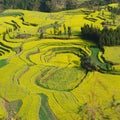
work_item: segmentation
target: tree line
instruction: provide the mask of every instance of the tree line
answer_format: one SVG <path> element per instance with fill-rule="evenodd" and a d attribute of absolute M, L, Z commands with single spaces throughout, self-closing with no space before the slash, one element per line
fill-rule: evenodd
<path fill-rule="evenodd" d="M 94 27 L 91 25 L 86 24 L 82 27 L 81 28 L 81 33 L 82 37 L 91 41 L 95 43 L 101 48 L 103 48 L 103 46 L 113 46 L 120 45 L 120 27 L 118 27 L 115 29 L 110 28 L 110 29 L 107 27 L 106 26 L 101 30 L 98 28 Z"/>
<path fill-rule="evenodd" d="M 82 5 L 87 6 L 91 5 L 90 6 L 96 5 L 94 6 L 98 6 L 97 5 L 101 6 L 113 3 L 119 3 L 120 1 L 120 0 L 89 0 L 85 1 Z"/>
<path fill-rule="evenodd" d="M 84 2 L 81 2 L 80 4 L 79 0 L 0 0 L 0 4 L 2 4 L 5 10 L 6 9 L 22 9 L 31 10 L 42 11 L 47 12 L 58 11 L 65 10 L 74 9 L 80 7 L 85 7 L 92 8 L 94 6 L 99 6 L 106 5 L 112 3 L 119 2 L 120 4 L 120 0 L 88 0 Z"/>
<path fill-rule="evenodd" d="M 108 11 L 115 14 L 120 15 L 120 5 L 119 3 L 118 7 L 114 7 L 108 6 Z"/>
<path fill-rule="evenodd" d="M 22 9 L 31 10 L 42 11 L 46 12 L 57 11 L 76 8 L 78 7 L 77 3 L 78 4 L 77 0 L 0 0 L 0 4 L 3 4 L 5 10 L 6 9 L 10 9 L 8 8 L 13 9 Z"/>
<path fill-rule="evenodd" d="M 48 35 L 54 35 L 53 38 L 57 38 L 56 39 L 58 38 L 61 39 L 62 38 L 67 39 L 65 38 L 70 39 L 72 35 L 72 33 L 71 26 L 66 26 L 65 24 L 61 25 L 56 21 L 55 20 L 54 24 L 50 24 L 49 26 L 44 26 L 39 28 L 38 31 L 40 34 L 40 39 L 45 38 L 44 34 L 45 35 L 46 34 L 46 30 L 49 28 L 53 28 L 53 33 L 51 29 L 50 31 L 50 34 Z M 59 28 L 63 27 L 63 31 Z"/>

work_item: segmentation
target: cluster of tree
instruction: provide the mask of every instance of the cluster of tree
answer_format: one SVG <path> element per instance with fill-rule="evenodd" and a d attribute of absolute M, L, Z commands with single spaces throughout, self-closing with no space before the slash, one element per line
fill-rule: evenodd
<path fill-rule="evenodd" d="M 82 27 L 81 28 L 81 34 L 83 38 L 84 36 L 84 38 L 92 41 L 98 44 L 99 43 L 99 39 L 101 34 L 101 32 L 99 28 L 96 28 L 91 25 L 91 26 L 87 24 L 86 24 Z"/>
<path fill-rule="evenodd" d="M 5 9 L 11 8 L 12 9 L 17 9 L 15 8 L 24 9 L 32 9 L 33 3 L 34 0 L 28 0 L 30 1 L 26 0 L 21 0 L 23 1 L 19 0 L 2 0 L 2 4 L 3 4 Z"/>
<path fill-rule="evenodd" d="M 118 2 L 119 4 L 120 0 L 89 0 L 87 1 L 86 1 L 82 4 L 80 5 L 90 8 L 97 6 L 101 6 L 106 5 L 111 3 L 115 3 Z"/>
<path fill-rule="evenodd" d="M 81 29 L 81 35 L 85 38 L 94 42 L 100 47 L 102 48 L 104 46 L 111 46 L 120 45 L 120 27 L 115 28 L 117 29 L 111 29 L 113 28 L 107 29 L 109 28 L 105 27 L 101 30 L 98 28 L 96 28 L 91 25 L 92 26 L 88 25 L 84 25 Z"/>
<path fill-rule="evenodd" d="M 107 27 L 104 27 L 104 28 L 101 32 L 99 40 L 99 45 L 104 46 L 104 45 L 111 46 L 120 45 L 120 27 L 118 27 L 115 29 L 114 30 L 110 28 L 109 30 Z"/>
<path fill-rule="evenodd" d="M 9 8 L 14 9 L 25 9 L 30 10 L 45 11 L 47 12 L 52 11 L 57 11 L 61 10 L 70 9 L 76 8 L 78 7 L 77 3 L 78 4 L 77 0 L 0 0 L 0 4 L 3 4 L 4 8 L 7 9 Z"/>
<path fill-rule="evenodd" d="M 81 56 L 81 64 L 83 68 L 89 71 L 99 70 L 99 66 L 92 60 L 90 56 L 86 55 L 85 54 L 82 58 Z"/>
<path fill-rule="evenodd" d="M 78 1 L 80 0 L 0 0 L 0 4 L 3 4 L 3 7 L 6 9 L 10 8 L 13 9 L 23 9 L 32 10 L 43 11 L 47 12 L 54 11 L 67 10 L 77 8 L 81 6 L 84 7 L 82 6 L 86 7 L 91 8 L 95 6 L 107 5 L 107 4 L 111 3 L 120 2 L 120 0 L 87 0 L 84 2 L 82 2 L 82 4 Z"/>
<path fill-rule="evenodd" d="M 39 28 L 38 32 L 40 33 L 40 37 L 41 39 L 44 38 L 45 31 L 49 28 L 53 28 L 53 34 L 51 30 L 50 32 L 50 35 L 54 35 L 54 39 L 55 38 L 60 38 L 60 35 L 62 38 L 62 36 L 66 37 L 66 35 L 68 40 L 71 36 L 72 35 L 72 31 L 70 26 L 68 26 L 67 28 L 65 24 L 63 24 L 62 28 L 63 26 L 63 31 L 59 28 L 61 28 L 61 26 L 56 20 L 55 23 L 48 26 L 44 26 Z M 59 37 L 58 37 L 58 36 L 59 36 Z"/>
<path fill-rule="evenodd" d="M 120 4 L 118 7 L 114 7 L 108 6 L 108 11 L 118 15 L 120 15 Z"/>

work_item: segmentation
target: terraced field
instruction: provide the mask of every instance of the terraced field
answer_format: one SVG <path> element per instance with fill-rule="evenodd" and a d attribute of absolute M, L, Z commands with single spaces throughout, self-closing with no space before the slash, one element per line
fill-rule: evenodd
<path fill-rule="evenodd" d="M 108 55 L 110 48 L 106 48 L 104 55 L 98 48 L 90 46 L 95 46 L 94 43 L 91 43 L 80 38 L 77 34 L 81 27 L 86 23 L 90 24 L 94 23 L 95 26 L 99 25 L 102 29 L 101 21 L 102 22 L 101 18 L 97 17 L 98 11 L 94 12 L 90 10 L 89 14 L 86 14 L 87 10 L 83 9 L 76 9 L 78 10 L 67 11 L 56 13 L 48 13 L 32 12 L 20 10 L 8 10 L 4 12 L 0 15 L 0 74 L 0 119 L 3 120 L 71 120 L 86 120 L 91 119 L 95 120 L 99 119 L 102 120 L 106 119 L 113 120 L 120 120 L 120 111 L 120 83 L 119 54 L 116 54 L 116 59 L 112 58 Z M 102 70 L 89 71 L 85 69 L 81 66 L 81 58 L 85 55 L 89 56 Z M 72 30 L 72 34 L 69 39 L 69 36 L 65 32 L 64 23 L 66 27 L 70 26 Z M 57 22 L 59 31 L 61 31 L 61 35 L 54 35 L 54 27 L 57 20 Z M 111 71 L 107 72 L 108 69 L 106 60 L 107 61 L 118 63 L 112 66 Z M 44 28 L 44 37 L 40 39 L 41 33 L 39 30 Z M 91 21 L 92 16 L 97 20 Z M 114 54 L 114 48 L 112 48 L 112 54 Z"/>

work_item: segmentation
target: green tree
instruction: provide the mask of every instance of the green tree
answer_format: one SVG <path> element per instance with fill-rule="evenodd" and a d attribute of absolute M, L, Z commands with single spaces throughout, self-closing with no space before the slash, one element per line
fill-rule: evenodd
<path fill-rule="evenodd" d="M 53 23 L 54 35 L 57 35 L 59 31 L 59 25 L 57 21 L 55 21 L 54 25 Z"/>
<path fill-rule="evenodd" d="M 77 1 L 75 0 L 66 0 L 66 9 L 69 10 L 75 8 L 76 8 L 77 4 Z"/>
<path fill-rule="evenodd" d="M 71 28 L 72 27 L 68 26 L 68 38 L 70 38 L 72 34 Z"/>
<path fill-rule="evenodd" d="M 40 30 L 40 38 L 41 40 L 44 36 L 44 31 L 42 27 Z"/>
<path fill-rule="evenodd" d="M 64 31 L 65 36 L 67 32 L 66 31 L 66 25 L 65 24 L 63 25 Z"/>

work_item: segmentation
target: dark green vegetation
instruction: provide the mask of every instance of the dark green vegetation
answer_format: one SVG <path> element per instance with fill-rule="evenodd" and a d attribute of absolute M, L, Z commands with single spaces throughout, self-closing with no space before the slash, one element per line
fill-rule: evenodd
<path fill-rule="evenodd" d="M 108 11 L 109 11 L 115 14 L 120 15 L 120 5 L 117 6 L 119 7 L 114 7 L 108 6 Z"/>
<path fill-rule="evenodd" d="M 91 8 L 99 6 L 107 5 L 111 3 L 113 3 L 120 2 L 120 0 L 88 0 L 86 1 L 81 5 L 86 6 L 90 8 Z"/>
<path fill-rule="evenodd" d="M 95 6 L 100 6 L 105 5 L 110 3 L 119 2 L 120 2 L 119 0 L 82 0 L 84 1 L 80 0 L 28 0 L 30 1 L 26 0 L 0 0 L 0 4 L 2 5 L 3 9 L 9 9 L 7 8 L 15 9 L 19 9 L 17 8 L 22 9 L 31 10 L 46 11 L 46 12 L 55 11 L 65 10 L 74 9 L 80 7 L 84 7 L 82 6 L 86 7 L 91 8 Z"/>
<path fill-rule="evenodd" d="M 92 55 L 91 56 L 85 55 L 81 58 L 81 63 L 82 67 L 89 71 L 98 71 L 103 73 L 107 73 L 108 71 L 108 73 L 112 71 L 112 63 L 110 63 L 107 61 L 105 61 L 104 57 L 100 58 L 103 59 L 104 63 L 103 63 L 98 59 L 98 55 L 100 50 L 98 47 L 90 47 L 91 52 L 92 50 Z"/>
<path fill-rule="evenodd" d="M 6 65 L 7 64 L 7 60 L 6 59 L 2 59 L 1 61 L 0 59 L 0 68 Z"/>
<path fill-rule="evenodd" d="M 120 27 L 117 27 L 117 28 L 113 30 L 112 28 L 110 29 L 109 29 L 106 27 L 105 27 L 101 30 L 98 28 L 96 28 L 92 26 L 88 25 L 83 25 L 85 26 L 81 28 L 81 33 L 82 37 L 83 37 L 90 40 L 94 42 L 101 48 L 104 46 L 111 46 L 120 45 Z"/>
<path fill-rule="evenodd" d="M 48 97 L 46 95 L 42 94 L 40 94 L 41 100 L 41 104 L 39 114 L 40 120 L 57 120 L 57 119 L 54 114 L 51 110 L 48 103 Z"/>
<path fill-rule="evenodd" d="M 1 0 L 0 2 L 3 6 L 3 8 L 8 9 L 8 8 L 17 9 L 19 8 L 20 9 L 34 10 L 43 11 L 49 12 L 50 11 L 56 11 L 68 9 L 72 9 L 78 7 L 78 5 L 76 5 L 80 2 L 77 3 L 77 0 L 28 0 L 30 1 L 26 0 Z"/>
<path fill-rule="evenodd" d="M 81 61 L 83 68 L 84 68 L 90 71 L 92 71 L 96 70 L 100 72 L 107 73 L 118 74 L 116 70 L 115 72 L 112 68 L 112 66 L 114 63 L 106 61 L 104 57 L 102 56 L 101 55 L 101 59 L 103 59 L 104 63 L 101 63 L 98 59 L 98 52 L 101 51 L 104 53 L 104 46 L 116 46 L 120 45 L 120 27 L 118 27 L 115 29 L 109 28 L 106 26 L 105 25 L 101 31 L 99 28 L 93 27 L 91 24 L 91 26 L 87 24 L 86 24 L 82 27 L 81 28 L 81 36 L 85 39 L 89 40 L 93 42 L 97 45 L 98 48 L 92 48 L 92 47 L 90 48 L 92 52 L 92 55 L 90 56 L 86 55 L 82 57 L 82 63 Z"/>

